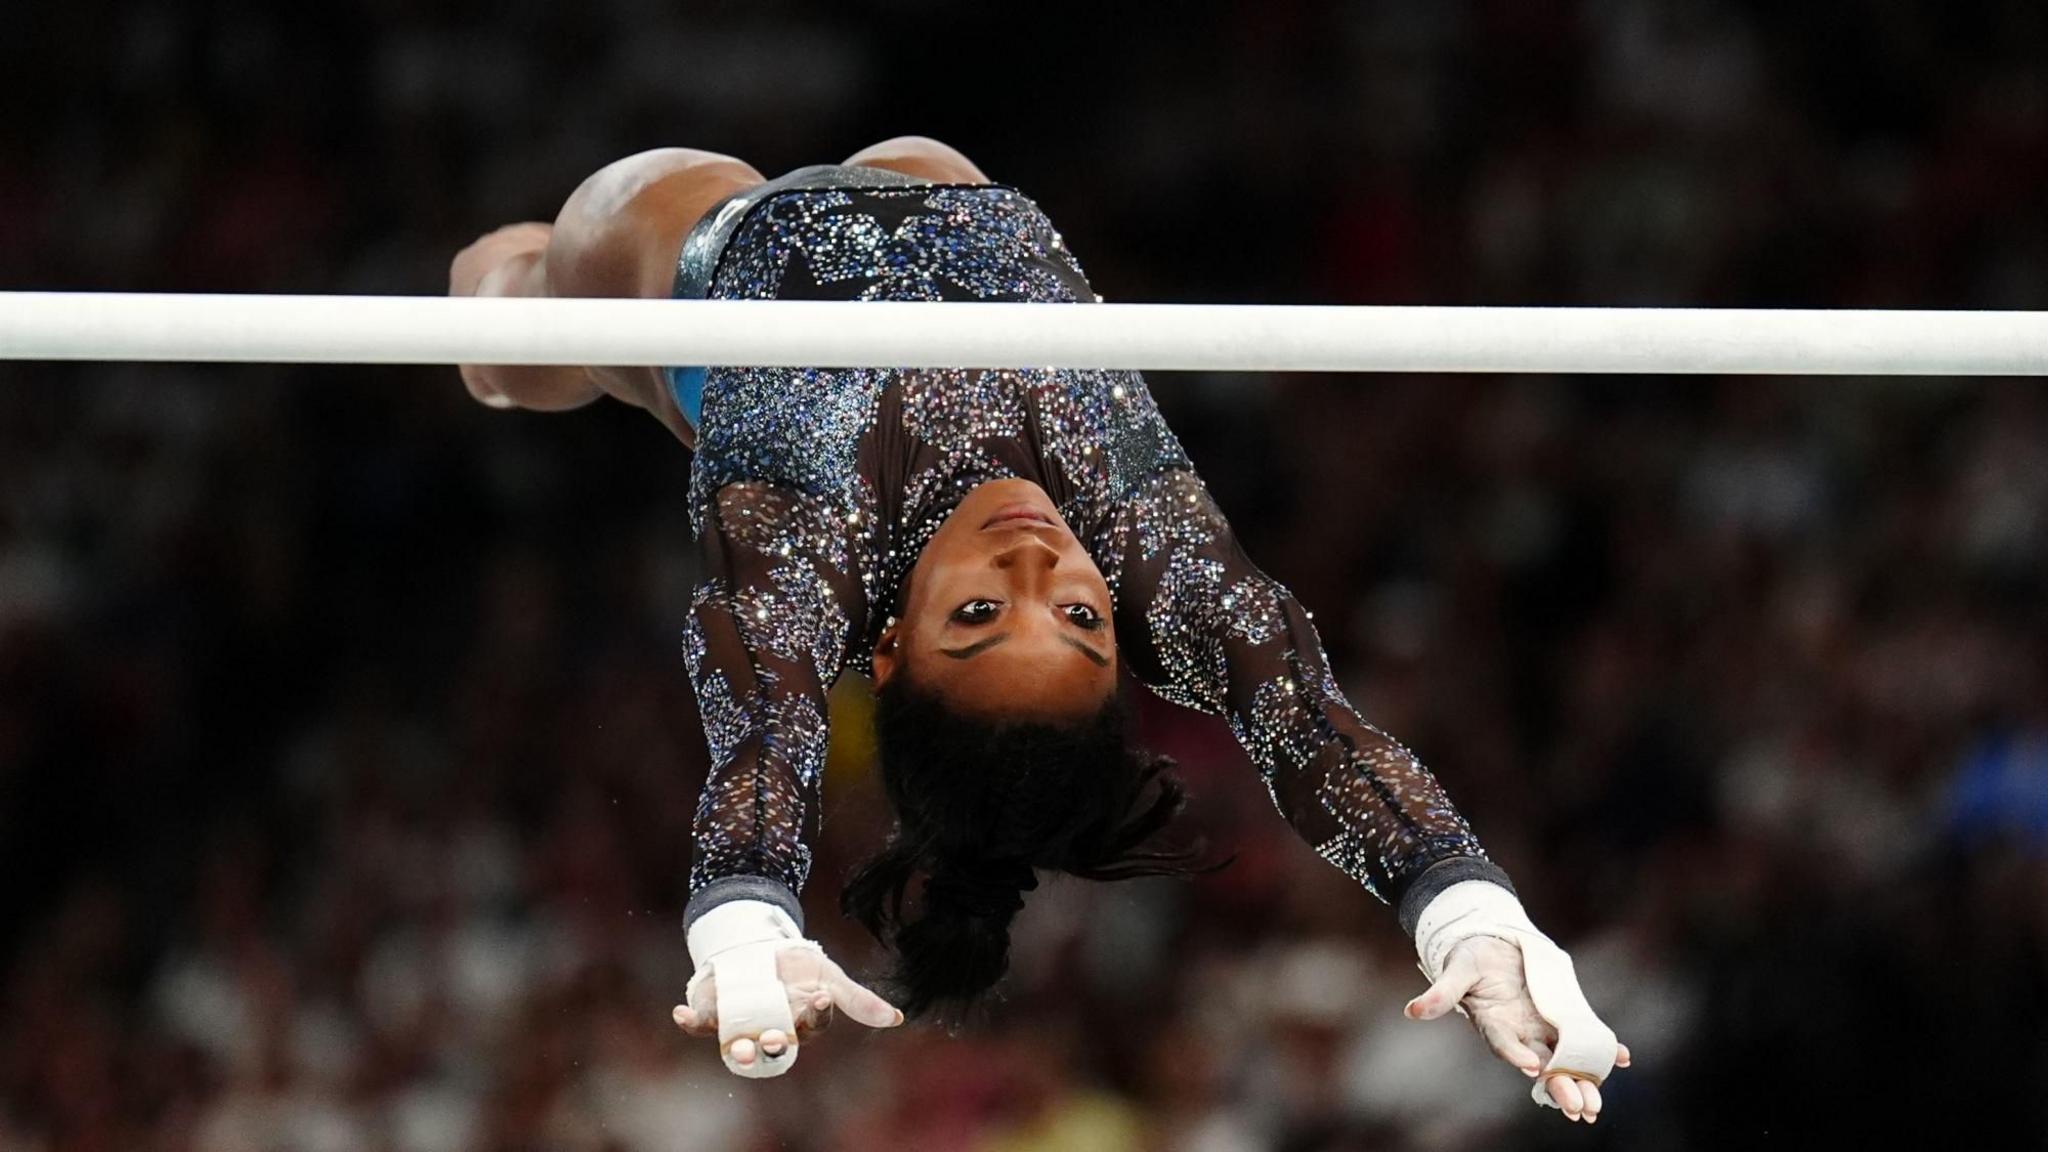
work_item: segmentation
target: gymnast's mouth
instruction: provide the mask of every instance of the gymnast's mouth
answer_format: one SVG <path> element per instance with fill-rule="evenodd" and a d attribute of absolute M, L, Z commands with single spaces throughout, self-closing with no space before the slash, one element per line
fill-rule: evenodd
<path fill-rule="evenodd" d="M 984 530 L 1000 527 L 1034 524 L 1046 527 L 1057 527 L 1056 522 L 1046 513 L 1032 505 L 1020 503 L 1006 506 L 1000 509 L 982 526 Z"/>

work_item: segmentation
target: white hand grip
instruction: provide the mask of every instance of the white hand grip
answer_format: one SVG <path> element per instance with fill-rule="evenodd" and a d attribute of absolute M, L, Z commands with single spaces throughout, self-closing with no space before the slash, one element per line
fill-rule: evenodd
<path fill-rule="evenodd" d="M 748 1079 L 779 1076 L 796 1062 L 798 1046 L 787 991 L 777 972 L 777 956 L 786 949 L 805 946 L 808 942 L 775 941 L 744 945 L 724 952 L 709 962 L 708 971 L 714 976 L 720 1051 L 727 1069 Z M 758 1048 L 760 1035 L 777 1029 L 787 1037 L 786 1048 L 774 1056 Z M 731 1044 L 740 1038 L 756 1041 L 756 1059 L 750 1064 L 739 1064 L 732 1055 Z"/>
<path fill-rule="evenodd" d="M 1475 936 L 1494 936 L 1516 944 L 1521 954 L 1527 991 L 1539 1015 L 1557 1030 L 1558 1040 L 1532 1090 L 1532 1098 L 1541 1105 L 1556 1107 L 1544 1083 L 1553 1073 L 1564 1073 L 1599 1084 L 1612 1072 L 1618 1051 L 1618 1039 L 1590 1007 L 1578 983 L 1570 956 L 1534 925 L 1512 892 L 1487 881 L 1465 881 L 1448 887 L 1428 904 L 1418 922 L 1415 937 L 1423 971 L 1433 983 L 1441 974 L 1451 951 L 1460 942 Z"/>
<path fill-rule="evenodd" d="M 1595 1014 L 1580 988 L 1570 956 L 1546 936 L 1538 932 L 1518 934 L 1515 939 L 1521 950 L 1528 993 L 1539 1014 L 1556 1029 L 1558 1037 L 1551 1056 L 1532 1089 L 1532 1098 L 1541 1105 L 1556 1107 L 1544 1082 L 1550 1074 L 1561 1072 L 1599 1084 L 1612 1072 L 1618 1051 L 1617 1035 Z"/>
<path fill-rule="evenodd" d="M 793 921 L 779 908 L 761 901 L 738 900 L 721 905 L 700 916 L 689 932 L 689 946 L 696 968 L 686 995 L 694 1010 L 716 1016 L 721 1056 L 729 1071 L 746 1078 L 767 1078 L 781 1075 L 795 1064 L 798 1046 L 788 994 L 778 972 L 778 956 L 791 948 L 819 949 L 819 945 L 803 938 Z M 759 1048 L 759 1037 L 769 1030 L 781 1030 L 787 1038 L 785 1049 L 773 1057 Z M 757 1058 L 750 1064 L 740 1064 L 732 1054 L 732 1044 L 741 1038 L 755 1041 Z M 715 980 L 715 1002 L 705 1004 L 705 979 Z"/>

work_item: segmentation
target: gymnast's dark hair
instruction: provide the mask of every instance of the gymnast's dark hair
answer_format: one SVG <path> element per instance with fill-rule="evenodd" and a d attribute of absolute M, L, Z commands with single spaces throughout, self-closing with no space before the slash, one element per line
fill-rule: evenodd
<path fill-rule="evenodd" d="M 1211 872 L 1195 863 L 1201 843 L 1175 851 L 1145 847 L 1184 806 L 1184 789 L 1168 772 L 1174 762 L 1126 745 L 1126 711 L 1115 693 L 1095 714 L 1069 723 L 999 721 L 960 715 L 898 675 L 879 691 L 876 724 L 882 782 L 898 818 L 898 828 L 883 850 L 860 866 L 841 893 L 841 909 L 895 948 L 899 960 L 892 984 L 906 1015 L 919 1016 L 938 1006 L 971 1007 L 1007 970 L 1011 923 L 1042 868 L 1096 880 Z M 921 915 L 904 918 L 905 895 L 917 875 L 923 875 Z"/>

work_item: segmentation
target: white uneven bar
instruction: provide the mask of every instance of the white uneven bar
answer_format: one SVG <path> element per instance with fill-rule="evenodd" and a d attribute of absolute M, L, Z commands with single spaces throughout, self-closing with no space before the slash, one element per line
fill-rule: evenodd
<path fill-rule="evenodd" d="M 44 360 L 487 364 L 1046 367 L 1271 371 L 1939 375 L 2048 375 L 2048 313 L 1637 309 L 1566 309 L 1118 304 L 1059 306 L 1037 304 L 765 301 L 539 300 L 422 297 L 0 293 L 0 360 Z"/>

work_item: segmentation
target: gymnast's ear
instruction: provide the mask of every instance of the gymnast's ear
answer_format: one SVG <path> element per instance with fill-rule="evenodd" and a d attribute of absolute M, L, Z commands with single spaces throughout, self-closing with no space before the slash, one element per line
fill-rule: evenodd
<path fill-rule="evenodd" d="M 878 693 L 900 668 L 902 657 L 900 637 L 901 625 L 893 617 L 877 638 L 872 655 L 873 676 L 872 687 Z"/>

